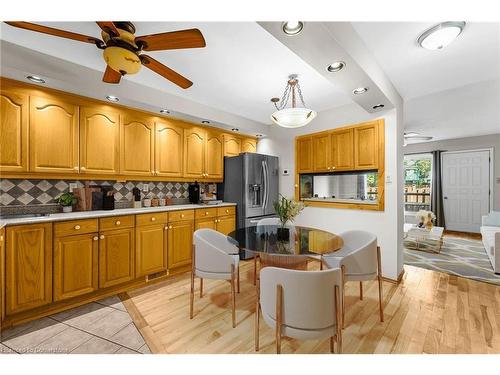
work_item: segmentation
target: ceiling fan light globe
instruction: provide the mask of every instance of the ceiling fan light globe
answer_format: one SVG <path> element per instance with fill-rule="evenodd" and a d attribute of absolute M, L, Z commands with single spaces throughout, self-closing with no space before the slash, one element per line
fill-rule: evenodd
<path fill-rule="evenodd" d="M 117 72 L 129 74 L 135 74 L 140 70 L 141 66 L 141 62 L 139 58 L 135 53 L 124 48 L 113 46 L 111 46 L 106 48 L 103 52 L 103 56 L 106 62 L 109 67 Z"/>
<path fill-rule="evenodd" d="M 316 112 L 310 109 L 304 108 L 287 108 L 275 112 L 271 115 L 271 119 L 273 123 L 282 127 L 289 128 L 298 128 L 304 126 L 308 124 L 317 116 Z"/>

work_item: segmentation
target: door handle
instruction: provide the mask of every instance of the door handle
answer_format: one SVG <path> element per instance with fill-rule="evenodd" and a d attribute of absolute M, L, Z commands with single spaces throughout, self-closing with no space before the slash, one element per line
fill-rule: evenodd
<path fill-rule="evenodd" d="M 447 199 L 449 198 L 445 196 L 443 199 Z"/>

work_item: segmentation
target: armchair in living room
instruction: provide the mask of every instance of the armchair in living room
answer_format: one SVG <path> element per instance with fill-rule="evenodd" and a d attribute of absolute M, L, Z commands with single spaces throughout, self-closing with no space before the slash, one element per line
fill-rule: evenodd
<path fill-rule="evenodd" d="M 482 241 L 486 251 L 490 259 L 493 269 L 495 273 L 500 273 L 500 211 L 491 211 L 488 215 L 482 216 L 482 224 L 480 230 L 482 237 Z"/>

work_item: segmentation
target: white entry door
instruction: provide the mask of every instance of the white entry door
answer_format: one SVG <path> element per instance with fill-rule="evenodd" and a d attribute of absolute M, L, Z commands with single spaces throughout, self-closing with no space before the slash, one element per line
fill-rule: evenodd
<path fill-rule="evenodd" d="M 448 152 L 442 154 L 442 184 L 444 203 L 445 227 L 449 230 L 476 233 L 480 233 L 481 217 L 489 212 L 490 200 L 490 151 L 468 151 L 466 152 Z"/>

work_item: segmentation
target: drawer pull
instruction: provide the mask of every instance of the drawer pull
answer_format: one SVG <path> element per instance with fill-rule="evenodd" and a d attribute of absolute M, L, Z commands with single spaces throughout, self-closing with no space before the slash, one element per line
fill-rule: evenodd
<path fill-rule="evenodd" d="M 81 167 L 80 168 L 81 171 L 85 171 L 86 169 L 87 168 L 83 166 Z"/>
<path fill-rule="evenodd" d="M 106 237 L 104 235 L 100 235 L 100 239 L 102 240 Z"/>
<path fill-rule="evenodd" d="M 183 214 L 181 214 L 181 218 L 184 218 L 185 215 Z"/>
<path fill-rule="evenodd" d="M 97 241 L 98 239 L 97 235 L 96 237 L 95 235 L 93 238 L 94 241 Z"/>
<path fill-rule="evenodd" d="M 170 227 L 166 226 L 165 225 L 164 230 L 168 230 L 169 228 Z"/>
<path fill-rule="evenodd" d="M 170 224 L 169 229 L 172 229 L 172 225 L 171 226 Z"/>
<path fill-rule="evenodd" d="M 153 217 L 152 216 L 151 221 L 155 222 L 153 221 L 156 221 L 156 219 L 157 218 Z"/>
<path fill-rule="evenodd" d="M 118 222 L 117 220 L 115 224 L 118 226 L 121 225 L 121 222 L 118 220 Z"/>
<path fill-rule="evenodd" d="M 75 225 L 74 229 L 77 230 L 81 229 L 81 226 L 79 225 Z"/>
<path fill-rule="evenodd" d="M 206 212 L 205 213 L 206 216 L 210 214 L 209 213 L 208 211 Z"/>
<path fill-rule="evenodd" d="M 226 213 L 229 213 L 229 209 L 226 209 Z"/>

